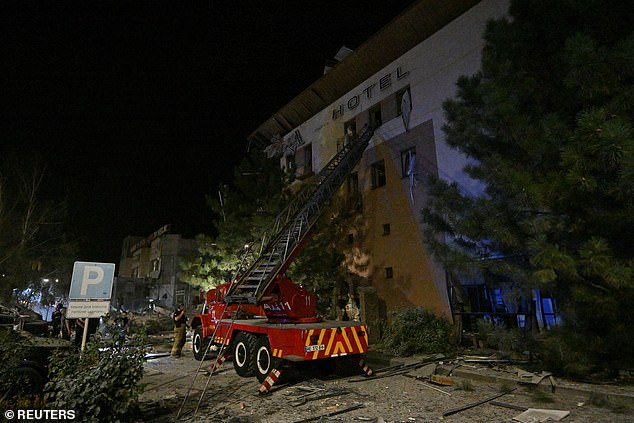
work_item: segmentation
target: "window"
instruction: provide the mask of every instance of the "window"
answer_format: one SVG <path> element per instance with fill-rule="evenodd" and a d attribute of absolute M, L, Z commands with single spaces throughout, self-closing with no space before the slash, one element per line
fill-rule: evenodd
<path fill-rule="evenodd" d="M 542 307 L 543 319 L 545 323 L 547 328 L 550 329 L 559 324 L 559 318 L 556 314 L 555 309 L 555 301 L 551 298 L 542 298 Z"/>
<path fill-rule="evenodd" d="M 375 106 L 369 110 L 369 123 L 371 128 L 375 129 L 381 126 L 382 124 L 382 118 L 380 105 Z"/>
<path fill-rule="evenodd" d="M 304 147 L 304 159 L 303 170 L 303 174 L 307 174 L 312 172 L 312 144 L 309 144 Z"/>
<path fill-rule="evenodd" d="M 390 225 L 389 223 L 387 224 L 383 224 L 383 235 L 389 235 L 391 231 Z"/>
<path fill-rule="evenodd" d="M 375 163 L 371 165 L 371 168 L 372 188 L 377 188 L 386 185 L 386 180 L 385 165 L 384 160 L 380 161 Z"/>
<path fill-rule="evenodd" d="M 414 173 L 415 163 L 416 151 L 414 147 L 401 152 L 401 159 L 402 177 L 404 178 Z"/>
<path fill-rule="evenodd" d="M 403 111 L 402 109 L 404 104 L 403 97 L 406 96 L 405 101 L 407 103 L 411 104 L 411 97 L 409 91 L 409 87 L 405 87 L 396 93 L 396 103 L 397 115 L 401 115 Z"/>
<path fill-rule="evenodd" d="M 385 267 L 385 275 L 386 279 L 392 279 L 393 277 L 393 268 L 391 267 Z"/>
<path fill-rule="evenodd" d="M 492 309 L 486 285 L 470 285 L 464 287 L 466 301 L 465 306 L 465 311 L 479 313 L 488 313 L 492 312 Z"/>

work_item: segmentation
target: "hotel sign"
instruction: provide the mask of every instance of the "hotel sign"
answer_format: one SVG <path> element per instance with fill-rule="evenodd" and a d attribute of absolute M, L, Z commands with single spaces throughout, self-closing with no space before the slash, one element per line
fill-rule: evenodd
<path fill-rule="evenodd" d="M 346 111 L 351 111 L 357 108 L 364 99 L 372 99 L 376 93 L 377 83 L 379 92 L 384 90 L 392 85 L 394 79 L 401 80 L 409 75 L 409 71 L 403 71 L 400 65 L 398 66 L 394 73 L 390 72 L 380 77 L 378 81 L 367 86 L 358 94 L 356 94 L 348 98 L 346 102 L 340 104 L 333 109 L 332 114 L 332 120 L 335 120 L 343 116 Z"/>

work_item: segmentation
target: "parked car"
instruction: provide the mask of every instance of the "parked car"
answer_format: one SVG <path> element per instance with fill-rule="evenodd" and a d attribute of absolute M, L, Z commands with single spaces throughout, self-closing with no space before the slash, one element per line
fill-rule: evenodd
<path fill-rule="evenodd" d="M 19 386 L 24 392 L 34 394 L 41 393 L 48 378 L 48 369 L 49 359 L 53 352 L 59 349 L 67 351 L 72 351 L 76 349 L 75 345 L 71 342 L 60 338 L 49 337 L 50 332 L 48 322 L 42 320 L 41 315 L 21 306 L 9 307 L 0 303 L 0 330 L 7 331 L 23 348 L 24 356 L 15 371 L 24 383 Z"/>
<path fill-rule="evenodd" d="M 16 371 L 18 375 L 22 377 L 25 382 L 25 393 L 38 394 L 43 392 L 44 386 L 48 380 L 48 372 L 49 360 L 54 351 L 59 350 L 70 352 L 76 351 L 76 347 L 73 342 L 59 338 L 45 337 L 36 336 L 26 331 L 17 332 L 19 339 L 26 347 L 25 355 Z"/>

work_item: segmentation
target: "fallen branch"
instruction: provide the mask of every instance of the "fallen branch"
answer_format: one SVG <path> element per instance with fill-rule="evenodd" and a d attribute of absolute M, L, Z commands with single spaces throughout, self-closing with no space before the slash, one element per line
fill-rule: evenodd
<path fill-rule="evenodd" d="M 391 366 L 389 372 L 384 369 L 376 371 L 374 375 L 355 379 L 348 380 L 348 382 L 360 382 L 382 378 L 396 375 L 400 375 L 416 369 L 425 365 L 439 360 L 439 357 L 435 356 L 418 362 L 405 365 Z M 376 374 L 381 372 L 386 372 L 383 374 Z"/>
<path fill-rule="evenodd" d="M 483 404 L 491 401 L 516 390 L 518 388 L 513 388 L 512 390 L 501 393 L 487 398 L 474 403 L 452 409 L 447 411 L 443 413 L 443 417 L 444 417 L 466 410 Z"/>
<path fill-rule="evenodd" d="M 289 404 L 295 407 L 302 405 L 310 401 L 314 401 L 333 397 L 338 396 L 345 395 L 350 393 L 350 391 L 342 390 L 337 391 L 329 392 L 320 395 L 311 397 L 307 396 L 303 396 L 289 402 Z"/>
<path fill-rule="evenodd" d="M 426 387 L 442 393 L 448 396 L 451 396 L 451 393 L 449 393 L 443 390 L 430 385 L 423 381 L 419 379 L 418 380 L 422 382 L 422 385 Z"/>
<path fill-rule="evenodd" d="M 356 404 L 351 406 L 338 410 L 316 416 L 311 417 L 300 420 L 295 421 L 292 423 L 303 423 L 318 420 L 324 417 L 330 417 L 336 415 L 341 414 L 357 409 L 361 408 L 365 405 L 361 404 Z"/>
<path fill-rule="evenodd" d="M 451 396 L 451 393 L 449 393 L 443 390 L 436 387 L 430 385 L 422 378 L 418 376 L 414 376 L 405 374 L 404 376 L 415 379 L 416 380 L 422 383 L 422 385 L 426 387 L 442 393 L 448 396 Z"/>

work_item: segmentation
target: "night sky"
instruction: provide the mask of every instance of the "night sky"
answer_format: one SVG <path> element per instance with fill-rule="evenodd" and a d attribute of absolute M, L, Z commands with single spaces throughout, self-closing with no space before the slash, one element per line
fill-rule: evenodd
<path fill-rule="evenodd" d="M 342 45 L 354 49 L 411 4 L 413 0 L 367 1 L 224 1 L 191 2 L 133 1 L 65 2 L 43 1 L 3 2 L 0 8 L 0 33 L 3 75 L 0 79 L 2 93 L 0 159 L 11 149 L 42 156 L 47 164 L 46 196 L 60 200 L 67 199 L 70 209 L 69 232 L 83 241 L 80 260 L 118 263 L 122 239 L 128 235 L 147 235 L 169 222 L 174 231 L 190 238 L 199 233 L 210 233 L 212 216 L 205 203 L 205 194 L 215 194 L 220 182 L 231 183 L 233 169 L 246 152 L 246 137 L 265 120 L 322 75 L 325 61 L 333 57 Z"/>

